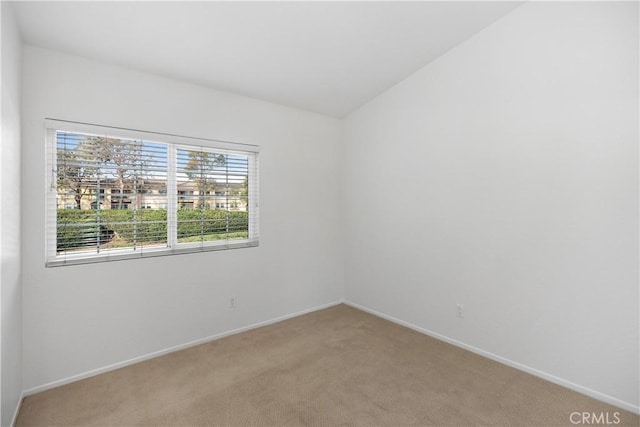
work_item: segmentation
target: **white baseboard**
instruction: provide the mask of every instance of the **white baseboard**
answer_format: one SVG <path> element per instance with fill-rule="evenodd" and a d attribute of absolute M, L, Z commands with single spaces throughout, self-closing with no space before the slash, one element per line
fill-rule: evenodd
<path fill-rule="evenodd" d="M 638 414 L 640 414 L 640 406 L 635 405 L 618 399 L 560 378 L 553 375 L 519 363 L 487 351 L 475 347 L 407 322 L 350 301 L 345 300 L 344 304 L 369 313 L 437 339 L 480 355 L 503 364 L 525 372 L 585 395 L 628 411 Z"/>
<path fill-rule="evenodd" d="M 50 389 L 121 368 L 137 363 L 188 348 L 254 329 L 276 323 L 306 314 L 341 304 L 343 300 L 339 300 L 333 302 L 264 321 L 228 331 L 220 333 L 196 340 L 157 351 L 106 366 L 34 387 L 28 389 L 23 392 L 24 397 Z"/>
<path fill-rule="evenodd" d="M 26 393 L 22 392 L 19 399 L 14 412 L 11 423 L 10 422 L 10 427 L 14 427 L 17 420 L 17 419 L 22 402 L 25 396 L 25 394 Z"/>

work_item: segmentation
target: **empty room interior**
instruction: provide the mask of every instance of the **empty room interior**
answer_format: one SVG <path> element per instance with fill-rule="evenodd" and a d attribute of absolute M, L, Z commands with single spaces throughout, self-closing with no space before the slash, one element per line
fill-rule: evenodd
<path fill-rule="evenodd" d="M 639 258 L 639 3 L 635 1 L 517 1 L 171 2 L 1 1 L 0 420 L 2 426 L 505 426 L 640 425 Z"/>

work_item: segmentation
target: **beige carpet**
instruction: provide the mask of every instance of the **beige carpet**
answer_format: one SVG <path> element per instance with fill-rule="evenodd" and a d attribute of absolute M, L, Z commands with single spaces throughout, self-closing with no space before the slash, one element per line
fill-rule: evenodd
<path fill-rule="evenodd" d="M 572 412 L 608 413 L 612 423 L 617 412 L 621 425 L 638 426 L 637 416 L 347 306 L 341 305 L 181 351 L 27 397 L 22 405 L 16 426 L 86 426 L 90 425 L 117 426 L 145 425 L 150 426 L 445 426 L 572 426 L 570 416 Z"/>

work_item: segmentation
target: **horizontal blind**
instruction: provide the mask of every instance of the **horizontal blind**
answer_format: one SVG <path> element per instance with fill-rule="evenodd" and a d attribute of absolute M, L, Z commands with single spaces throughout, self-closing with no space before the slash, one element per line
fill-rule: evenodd
<path fill-rule="evenodd" d="M 248 189 L 249 155 L 223 154 L 201 147 L 197 149 L 177 149 L 177 186 L 178 192 L 177 243 L 200 243 L 217 240 L 249 239 L 249 216 Z"/>
<path fill-rule="evenodd" d="M 229 142 L 219 149 L 209 146 L 184 145 L 184 137 L 180 137 L 181 145 L 169 142 L 125 138 L 121 129 L 116 138 L 106 127 L 104 132 L 86 132 L 88 125 L 83 125 L 83 132 L 70 130 L 66 121 L 64 126 L 49 127 L 47 131 L 48 147 L 47 155 L 51 168 L 47 217 L 47 265 L 51 266 L 208 250 L 258 245 L 258 218 L 257 153 L 252 151 L 228 150 Z"/>

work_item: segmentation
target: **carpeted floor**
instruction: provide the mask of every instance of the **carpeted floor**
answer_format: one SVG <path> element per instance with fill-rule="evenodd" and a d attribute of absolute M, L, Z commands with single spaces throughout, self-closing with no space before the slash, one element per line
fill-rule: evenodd
<path fill-rule="evenodd" d="M 167 355 L 27 397 L 24 401 L 17 422 L 17 426 L 133 426 L 466 426 L 573 426 L 570 417 L 573 412 L 605 413 L 610 423 L 620 419 L 619 425 L 638 426 L 638 416 L 595 400 L 347 306 L 334 307 Z"/>

